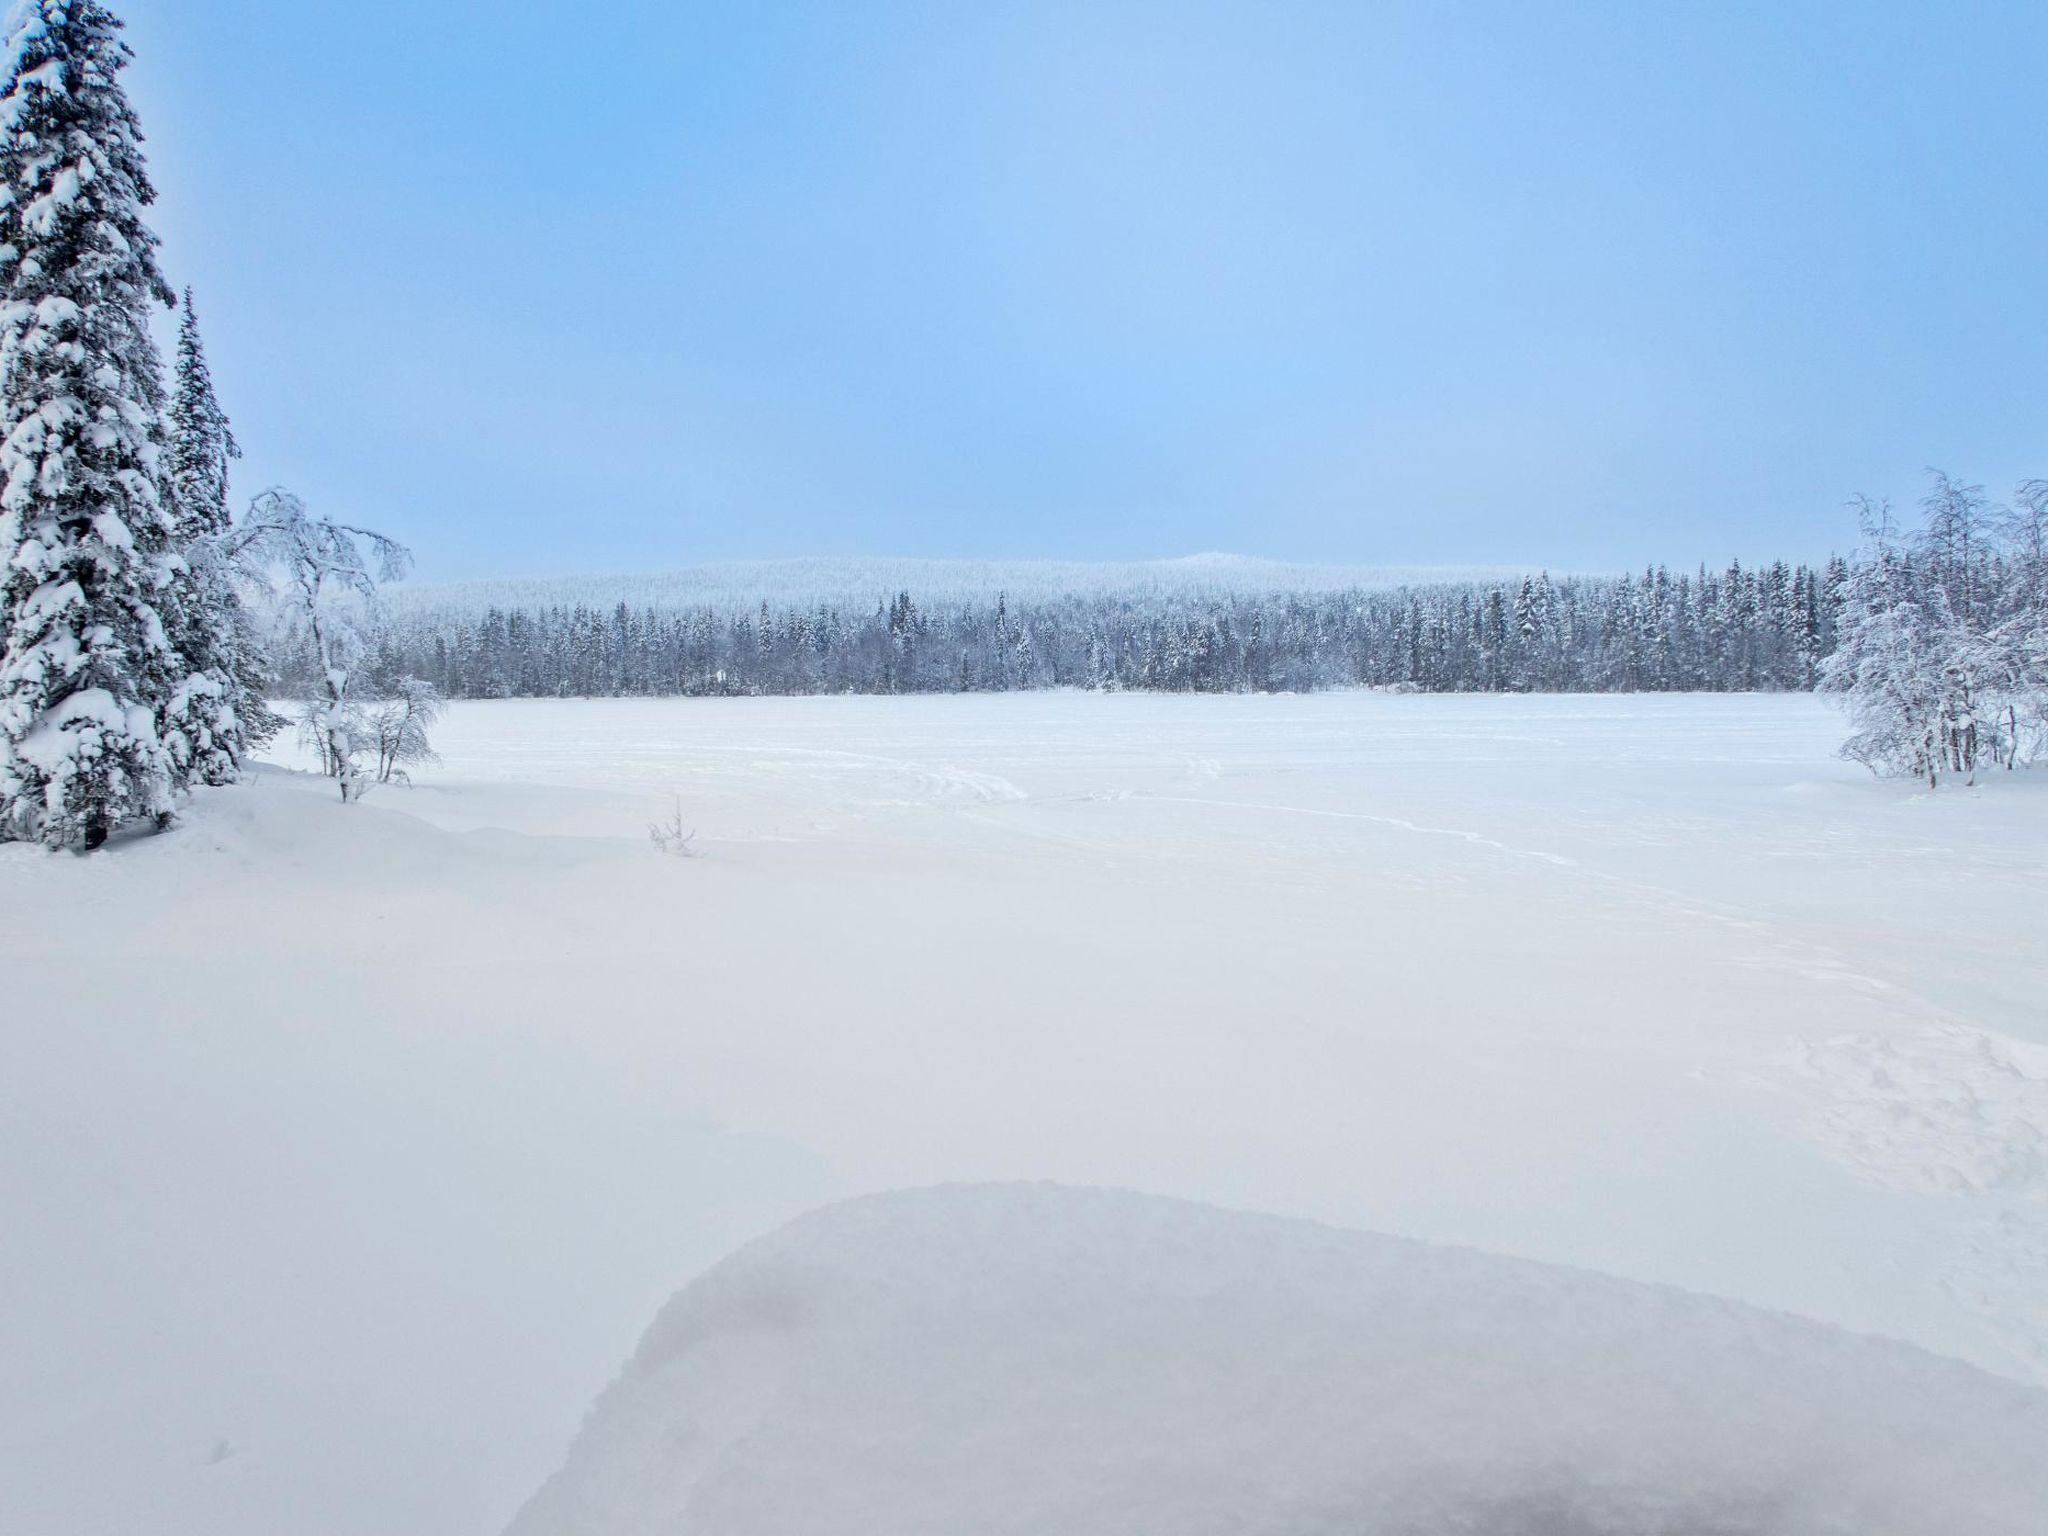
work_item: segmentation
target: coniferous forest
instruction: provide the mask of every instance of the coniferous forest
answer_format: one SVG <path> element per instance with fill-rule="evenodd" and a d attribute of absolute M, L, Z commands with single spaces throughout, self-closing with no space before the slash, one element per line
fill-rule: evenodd
<path fill-rule="evenodd" d="M 1404 687 L 1431 692 L 1804 690 L 1815 686 L 1821 662 L 1833 651 L 1846 562 L 1819 568 L 1785 565 L 1674 573 L 1659 566 L 1636 576 L 1550 578 L 1337 592 L 1086 594 L 1015 602 L 1002 594 L 924 602 L 912 591 L 855 611 L 839 605 L 482 607 L 423 605 L 391 616 L 380 636 L 376 672 L 425 678 L 447 697 L 958 692 L 1067 687 L 1195 692 L 1300 691 L 1347 687 Z"/>
<path fill-rule="evenodd" d="M 1078 593 L 1013 602 L 1003 593 L 920 602 L 910 590 L 858 610 L 842 604 L 484 605 L 426 601 L 379 617 L 362 669 L 368 694 L 388 698 L 423 684 L 432 696 L 461 698 L 967 692 L 1051 688 L 1249 693 L 1362 687 L 1434 692 L 1701 692 L 1825 690 L 1840 695 L 1854 731 L 1843 752 L 1882 774 L 1973 777 L 1982 762 L 2010 768 L 2039 756 L 2048 733 L 2048 480 L 2024 480 L 2007 503 L 1937 470 L 1909 528 L 1886 502 L 1856 499 L 1863 540 L 1854 560 L 1675 573 L 1661 566 L 1621 577 L 1578 576 L 1331 591 Z M 273 643 L 288 682 L 322 676 L 312 651 L 288 625 Z"/>

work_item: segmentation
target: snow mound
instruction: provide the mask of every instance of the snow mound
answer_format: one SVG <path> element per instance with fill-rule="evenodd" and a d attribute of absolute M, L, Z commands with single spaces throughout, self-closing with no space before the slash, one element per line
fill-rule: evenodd
<path fill-rule="evenodd" d="M 865 1198 L 818 1211 L 741 1250 L 674 1297 L 589 1417 L 563 1468 L 514 1520 L 508 1536 L 780 1536 L 847 1532 L 1070 1536 L 1622 1536 L 2038 1536 L 2048 1504 L 2048 1395 L 1908 1347 L 1685 1292 L 1469 1251 L 1139 1196 L 1041 1185 L 948 1187 Z"/>

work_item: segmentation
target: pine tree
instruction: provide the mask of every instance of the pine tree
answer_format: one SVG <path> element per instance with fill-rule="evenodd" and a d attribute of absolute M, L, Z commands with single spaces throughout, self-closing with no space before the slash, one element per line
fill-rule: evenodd
<path fill-rule="evenodd" d="M 175 539 L 189 570 L 189 596 L 173 633 L 188 674 L 166 712 L 165 744 L 189 778 L 212 785 L 232 781 L 248 751 L 276 732 L 283 722 L 267 704 L 269 669 L 219 543 L 232 523 L 228 503 L 229 465 L 242 452 L 214 392 L 189 287 L 183 293 L 174 386 L 169 408 L 165 484 Z"/>
<path fill-rule="evenodd" d="M 180 568 L 159 486 L 161 361 L 149 330 L 151 304 L 172 301 L 141 211 L 153 200 L 137 119 L 117 79 L 130 58 L 118 21 L 99 0 L 24 0 L 9 15 L 0 106 L 0 563 L 0 835 L 94 848 L 123 819 L 166 816 L 181 775 L 160 734 L 161 719 L 184 677 L 163 610 L 177 605 Z"/>

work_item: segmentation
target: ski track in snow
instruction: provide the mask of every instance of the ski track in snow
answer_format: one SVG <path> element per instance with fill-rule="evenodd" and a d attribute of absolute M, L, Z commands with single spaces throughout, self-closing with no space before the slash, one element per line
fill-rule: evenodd
<path fill-rule="evenodd" d="M 1286 814 L 1371 823 L 1418 834 L 1456 839 L 1515 857 L 1535 860 L 1566 868 L 1580 868 L 1576 862 L 1561 855 L 1514 846 L 1467 829 L 1427 826 L 1394 816 L 1356 811 L 1172 795 L 1140 794 L 1137 798 L 1161 802 L 1280 814 Z"/>

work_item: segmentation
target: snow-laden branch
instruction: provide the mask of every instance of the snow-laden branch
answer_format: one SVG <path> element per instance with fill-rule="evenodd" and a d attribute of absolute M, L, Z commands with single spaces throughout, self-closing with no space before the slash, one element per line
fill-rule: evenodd
<path fill-rule="evenodd" d="M 301 730 L 318 755 L 324 772 L 338 780 L 344 801 L 360 798 L 370 780 L 357 761 L 362 750 L 378 749 L 379 777 L 388 778 L 391 763 L 375 725 L 364 716 L 354 684 L 366 646 L 365 634 L 379 607 L 379 584 L 404 578 L 412 563 L 406 546 L 379 532 L 311 514 L 297 495 L 275 486 L 256 497 L 243 517 L 219 537 L 219 553 L 248 583 L 277 593 L 281 582 L 290 617 L 303 628 L 317 661 L 314 695 L 307 700 Z M 413 715 L 409 729 L 418 735 L 416 758 L 425 754 L 425 722 Z"/>
<path fill-rule="evenodd" d="M 1932 788 L 1947 773 L 1973 779 L 1982 764 L 2011 768 L 2037 751 L 2048 732 L 2048 480 L 2023 480 L 2010 507 L 1994 506 L 1982 489 L 1933 470 L 1918 530 L 1908 536 L 1886 502 L 1860 496 L 1853 502 L 1864 536 L 1863 550 L 1842 584 L 1838 647 L 1823 666 L 1821 687 L 1840 694 L 1855 730 L 1843 752 L 1879 773 L 1922 776 Z"/>

